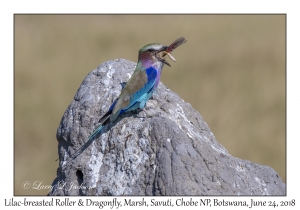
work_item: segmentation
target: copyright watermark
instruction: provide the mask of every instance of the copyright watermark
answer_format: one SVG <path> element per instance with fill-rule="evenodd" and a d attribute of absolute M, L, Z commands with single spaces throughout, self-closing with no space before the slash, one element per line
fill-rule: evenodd
<path fill-rule="evenodd" d="M 22 184 L 22 188 L 26 190 L 30 189 L 39 190 L 44 190 L 53 191 L 51 190 L 55 187 L 51 185 L 46 185 L 42 182 L 44 181 L 35 181 L 32 183 L 29 181 L 24 181 Z M 56 184 L 56 188 L 61 189 L 71 190 L 72 189 L 89 189 L 91 188 L 86 186 L 82 183 L 81 185 L 77 185 L 72 182 L 68 183 L 61 181 Z"/>
<path fill-rule="evenodd" d="M 29 181 L 24 181 L 22 184 L 22 188 L 26 190 L 30 189 L 41 190 L 47 190 L 51 191 L 53 188 L 53 186 L 51 185 L 45 185 L 44 186 L 43 181 L 35 181 L 32 183 Z"/>
<path fill-rule="evenodd" d="M 24 181 L 22 184 L 22 188 L 25 189 L 30 189 L 31 185 L 32 184 L 28 181 Z"/>

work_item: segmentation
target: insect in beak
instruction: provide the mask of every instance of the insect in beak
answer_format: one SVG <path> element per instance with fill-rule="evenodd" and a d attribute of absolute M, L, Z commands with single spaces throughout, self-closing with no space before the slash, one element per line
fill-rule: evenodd
<path fill-rule="evenodd" d="M 168 55 L 169 58 L 175 62 L 176 62 L 176 59 L 171 55 L 172 54 L 166 51 L 163 51 L 162 53 L 162 57 L 165 57 L 165 55 Z"/>
<path fill-rule="evenodd" d="M 170 45 L 166 47 L 165 45 L 160 51 L 161 53 L 162 51 L 162 58 L 163 62 L 170 66 L 170 64 L 169 64 L 164 60 L 166 59 L 163 59 L 167 54 L 168 56 L 172 61 L 176 62 L 176 60 L 171 54 L 171 52 L 177 48 L 179 46 L 183 44 L 188 41 L 183 37 L 181 37 L 176 40 Z"/>
<path fill-rule="evenodd" d="M 175 62 L 176 62 L 176 60 L 171 54 L 171 52 L 181 45 L 185 43 L 186 43 L 186 39 L 183 37 L 179 37 L 181 38 L 176 39 L 173 43 L 168 46 L 164 46 L 156 53 L 162 53 L 161 56 L 162 57 L 157 56 L 159 60 L 171 67 L 171 65 L 166 61 L 164 57 L 167 55 L 168 55 L 171 60 Z"/>

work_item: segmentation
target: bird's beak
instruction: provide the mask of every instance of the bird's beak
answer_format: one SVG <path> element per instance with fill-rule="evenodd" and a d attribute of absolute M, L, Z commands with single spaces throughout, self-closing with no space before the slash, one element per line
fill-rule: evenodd
<path fill-rule="evenodd" d="M 162 59 L 163 64 L 164 63 L 170 67 L 172 66 L 164 59 Z"/>
<path fill-rule="evenodd" d="M 166 51 L 168 48 L 168 46 L 162 46 L 160 50 L 158 50 L 158 54 L 159 53 L 163 51 Z"/>
<path fill-rule="evenodd" d="M 164 46 L 156 53 L 162 53 L 162 58 L 158 59 L 160 60 L 167 65 L 171 67 L 171 65 L 164 59 L 165 55 L 168 55 L 170 59 L 174 61 L 174 62 L 176 61 L 174 57 L 168 52 L 167 53 L 167 49 L 170 47 L 166 46 Z"/>

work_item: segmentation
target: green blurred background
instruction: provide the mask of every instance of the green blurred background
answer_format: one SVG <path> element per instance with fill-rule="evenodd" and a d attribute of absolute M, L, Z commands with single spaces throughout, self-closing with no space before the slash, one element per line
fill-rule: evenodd
<path fill-rule="evenodd" d="M 161 81 L 195 108 L 203 117 L 220 143 L 225 146 L 231 155 L 275 168 L 285 183 L 286 179 L 286 106 L 285 102 L 286 50 L 286 15 L 280 15 L 14 15 L 15 39 L 14 43 L 15 91 L 15 104 L 14 185 L 14 195 L 46 195 L 48 190 L 22 189 L 22 183 L 40 181 L 41 186 L 50 186 L 55 177 L 58 164 L 55 160 L 58 156 L 56 136 L 56 130 L 65 111 L 85 76 L 103 62 L 118 58 L 122 58 L 137 62 L 138 50 L 146 44 L 156 42 L 168 45 L 178 37 L 183 36 L 189 41 L 173 53 L 178 62 L 171 62 L 172 68 L 165 67 Z"/>

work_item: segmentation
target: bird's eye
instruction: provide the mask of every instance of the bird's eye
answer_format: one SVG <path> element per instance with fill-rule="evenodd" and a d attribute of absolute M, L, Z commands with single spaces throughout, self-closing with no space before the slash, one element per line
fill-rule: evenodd
<path fill-rule="evenodd" d="M 153 52 L 153 49 L 149 49 L 146 51 L 150 52 Z"/>

